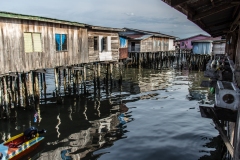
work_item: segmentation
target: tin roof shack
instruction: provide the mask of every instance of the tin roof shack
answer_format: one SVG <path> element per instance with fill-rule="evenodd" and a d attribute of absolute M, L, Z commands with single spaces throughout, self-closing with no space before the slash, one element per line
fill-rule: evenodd
<path fill-rule="evenodd" d="M 206 35 L 200 34 L 186 38 L 182 39 L 179 39 L 175 41 L 175 45 L 179 47 L 177 48 L 184 49 L 189 49 L 189 50 L 193 48 L 192 44 L 191 42 L 195 40 L 200 40 L 211 37 Z"/>
<path fill-rule="evenodd" d="M 31 70 L 41 69 L 46 68 L 53 68 L 59 66 L 68 66 L 76 64 L 84 63 L 88 63 L 87 33 L 87 29 L 85 28 L 85 24 L 80 23 L 35 16 L 24 15 L 20 14 L 4 12 L 0 12 L 0 35 L 1 39 L 0 44 L 0 74 L 3 74 L 11 72 L 27 72 Z"/>
<path fill-rule="evenodd" d="M 226 40 L 224 39 L 220 40 L 215 40 L 211 43 L 213 43 L 213 55 L 225 55 L 225 52 Z"/>
<path fill-rule="evenodd" d="M 119 50 L 120 46 L 119 39 L 119 32 L 124 31 L 124 29 L 115 28 L 103 27 L 97 26 L 93 26 L 89 25 L 88 28 L 88 44 L 89 56 L 89 60 L 90 62 L 103 61 L 118 61 L 119 59 Z"/>
<path fill-rule="evenodd" d="M 120 60 L 128 58 L 128 39 L 126 37 L 120 36 L 120 43 L 119 54 L 119 58 Z"/>
<path fill-rule="evenodd" d="M 194 54 L 206 54 L 210 55 L 212 52 L 212 42 L 214 41 L 210 40 L 194 40 L 196 41 L 192 41 L 193 50 L 192 48 L 193 55 Z"/>
<path fill-rule="evenodd" d="M 127 28 L 123 28 L 127 30 L 123 32 L 118 33 L 121 35 L 119 36 L 125 36 L 128 40 L 128 52 L 151 52 L 166 51 L 175 50 L 174 41 L 176 37 L 164 34 L 157 32 L 146 31 L 134 29 Z"/>

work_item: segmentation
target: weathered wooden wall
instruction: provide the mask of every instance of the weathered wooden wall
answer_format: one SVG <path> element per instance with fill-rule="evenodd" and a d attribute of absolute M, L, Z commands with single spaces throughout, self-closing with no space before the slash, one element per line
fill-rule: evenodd
<path fill-rule="evenodd" d="M 31 70 L 41 69 L 46 68 L 53 68 L 59 66 L 65 66 L 83 63 L 88 63 L 87 33 L 87 29 L 83 28 L 60 24 L 37 21 L 23 20 L 15 19 L 1 18 L 0 21 L 0 74 L 3 74 L 11 72 L 27 72 Z M 24 46 L 24 32 L 34 32 L 41 33 L 42 48 L 42 52 L 37 52 L 25 53 Z M 67 51 L 62 51 L 60 52 L 56 51 L 55 38 L 55 33 L 60 34 L 67 34 L 67 40 L 68 42 Z"/>
<path fill-rule="evenodd" d="M 112 57 L 110 59 L 114 61 L 118 61 L 119 57 L 119 45 L 120 47 L 119 41 L 119 37 L 117 32 L 112 32 L 108 31 L 104 32 L 104 31 L 93 30 L 89 30 L 88 33 L 88 42 L 89 60 L 91 62 L 95 62 L 100 60 L 99 55 L 100 54 L 105 54 L 105 53 L 98 50 L 96 51 L 94 51 L 94 37 L 100 37 L 98 36 L 105 37 L 110 36 L 111 38 L 111 48 L 110 53 Z M 106 52 L 106 56 L 108 53 L 110 52 Z M 98 43 L 100 43 L 99 40 Z"/>
<path fill-rule="evenodd" d="M 168 51 L 169 49 L 169 38 L 159 37 L 151 37 L 141 41 L 141 52 L 153 52 L 164 51 Z"/>

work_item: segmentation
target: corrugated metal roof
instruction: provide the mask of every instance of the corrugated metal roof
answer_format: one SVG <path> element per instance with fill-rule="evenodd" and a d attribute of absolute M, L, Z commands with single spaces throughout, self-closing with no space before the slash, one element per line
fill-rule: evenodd
<path fill-rule="evenodd" d="M 137 35 L 133 34 L 135 35 L 125 35 L 126 37 L 132 40 L 141 40 L 146 39 L 152 36 L 153 35 Z"/>
<path fill-rule="evenodd" d="M 191 41 L 191 43 L 212 43 L 214 41 L 212 40 L 193 40 L 195 41 Z"/>
<path fill-rule="evenodd" d="M 173 38 L 173 39 L 178 38 L 170 35 L 164 34 L 163 34 L 159 32 L 155 32 L 142 30 L 129 28 L 125 28 L 123 29 L 135 31 L 141 33 L 141 34 L 145 34 L 153 36 L 160 37 Z"/>
<path fill-rule="evenodd" d="M 51 18 L 43 17 L 38 16 L 26 15 L 13 13 L 0 11 L 0 17 L 9 18 L 20 19 L 27 20 L 38 21 L 49 22 L 54 23 L 65 24 L 74 26 L 78 26 L 85 27 L 86 24 L 75 22 L 68 21 L 64 20 L 55 19 Z"/>
<path fill-rule="evenodd" d="M 126 30 L 121 28 L 116 28 L 106 27 L 98 26 L 88 25 L 89 28 L 97 30 L 105 30 L 109 31 L 122 32 Z"/>
<path fill-rule="evenodd" d="M 176 40 L 176 42 L 179 41 L 181 41 L 193 38 L 200 36 L 211 37 L 206 35 L 201 34 L 197 34 L 199 35 L 196 35 L 189 37 L 181 39 Z"/>

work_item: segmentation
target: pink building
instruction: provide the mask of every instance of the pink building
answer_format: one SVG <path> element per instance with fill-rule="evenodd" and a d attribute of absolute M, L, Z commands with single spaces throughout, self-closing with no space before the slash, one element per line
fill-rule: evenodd
<path fill-rule="evenodd" d="M 192 49 L 192 43 L 190 43 L 194 40 L 200 40 L 208 38 L 212 38 L 210 36 L 204 35 L 202 34 L 198 34 L 200 35 L 197 35 L 183 39 L 180 39 L 175 41 L 175 45 L 177 48 L 184 49 Z"/>

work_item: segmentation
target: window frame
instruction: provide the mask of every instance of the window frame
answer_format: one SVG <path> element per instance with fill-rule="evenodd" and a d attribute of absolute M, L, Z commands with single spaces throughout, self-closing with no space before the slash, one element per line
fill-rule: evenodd
<path fill-rule="evenodd" d="M 24 46 L 24 52 L 27 53 L 32 53 L 36 52 L 41 53 L 43 52 L 43 46 L 42 37 L 42 33 L 40 32 L 23 32 Z M 32 48 L 31 46 L 31 51 L 26 51 L 26 44 L 25 33 L 28 34 L 28 33 L 31 34 L 31 44 Z M 41 46 L 41 51 L 37 51 L 35 50 L 37 45 L 34 43 L 37 43 L 36 39 L 32 37 L 35 37 L 33 35 L 35 34 L 39 34 L 40 36 L 40 46 L 41 44 L 40 48 Z"/>
<path fill-rule="evenodd" d="M 55 33 L 55 48 L 56 52 L 64 52 L 68 51 L 68 35 L 66 34 L 59 33 Z M 60 43 L 59 45 L 56 39 L 56 35 L 60 35 Z M 65 39 L 63 43 L 62 42 L 62 35 L 65 35 Z M 57 46 L 60 46 L 60 50 L 57 50 Z M 67 47 L 65 48 L 67 49 L 63 49 L 63 46 Z"/>

